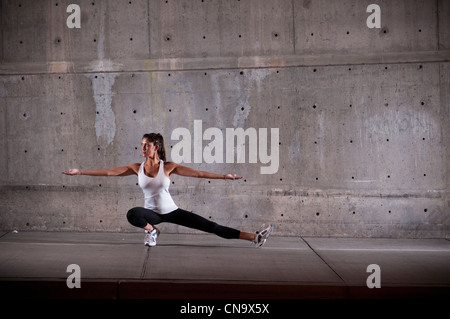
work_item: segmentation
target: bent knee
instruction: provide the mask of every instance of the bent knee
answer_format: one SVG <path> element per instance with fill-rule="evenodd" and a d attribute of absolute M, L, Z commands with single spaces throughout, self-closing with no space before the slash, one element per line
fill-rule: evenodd
<path fill-rule="evenodd" d="M 138 220 L 140 215 L 139 211 L 139 207 L 135 207 L 131 209 L 127 212 L 127 218 L 129 222 L 133 225 L 135 225 L 137 220 Z"/>

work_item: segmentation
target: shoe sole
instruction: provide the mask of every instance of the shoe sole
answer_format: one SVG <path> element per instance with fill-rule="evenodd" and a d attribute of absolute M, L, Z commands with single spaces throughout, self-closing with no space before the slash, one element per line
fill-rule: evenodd
<path fill-rule="evenodd" d="M 270 226 L 270 229 L 268 230 L 268 234 L 261 235 L 263 236 L 263 237 L 262 241 L 258 244 L 256 246 L 257 248 L 261 247 L 265 244 L 267 240 L 270 236 L 272 232 L 274 227 L 272 223 Z"/>

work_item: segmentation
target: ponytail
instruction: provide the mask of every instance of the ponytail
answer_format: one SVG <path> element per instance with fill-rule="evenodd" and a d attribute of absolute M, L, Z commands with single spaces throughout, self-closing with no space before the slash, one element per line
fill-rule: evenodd
<path fill-rule="evenodd" d="M 166 154 L 165 149 L 164 140 L 163 136 L 159 133 L 147 133 L 149 134 L 144 134 L 143 138 L 149 139 L 148 140 L 148 141 L 153 143 L 156 146 L 158 146 L 158 156 L 159 156 L 161 160 L 166 161 Z"/>

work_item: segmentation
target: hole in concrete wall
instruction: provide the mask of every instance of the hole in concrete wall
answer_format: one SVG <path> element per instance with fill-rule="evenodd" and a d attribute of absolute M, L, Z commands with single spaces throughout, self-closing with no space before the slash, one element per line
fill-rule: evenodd
<path fill-rule="evenodd" d="M 240 33 L 238 37 L 241 38 L 242 37 Z"/>
<path fill-rule="evenodd" d="M 392 176 L 388 175 L 387 178 L 390 178 Z"/>
<path fill-rule="evenodd" d="M 389 142 L 389 139 L 386 139 L 387 142 Z"/>
<path fill-rule="evenodd" d="M 314 110 L 316 107 L 315 103 L 312 107 L 313 107 Z"/>
<path fill-rule="evenodd" d="M 99 187 L 102 187 L 102 184 L 99 184 Z"/>
<path fill-rule="evenodd" d="M 316 216 L 319 216 L 321 214 L 318 212 L 316 212 Z"/>
<path fill-rule="evenodd" d="M 206 36 L 203 36 L 203 39 L 206 39 Z"/>
<path fill-rule="evenodd" d="M 55 3 L 55 6 L 58 6 L 58 3 Z"/>
<path fill-rule="evenodd" d="M 25 77 L 21 77 L 21 80 L 24 81 L 25 79 Z"/>
<path fill-rule="evenodd" d="M 309 35 L 314 36 L 314 34 L 312 33 Z"/>
<path fill-rule="evenodd" d="M 353 69 L 349 68 L 348 71 L 351 71 Z"/>
<path fill-rule="evenodd" d="M 169 72 L 168 74 L 169 78 L 171 75 Z"/>
<path fill-rule="evenodd" d="M 133 41 L 133 38 L 130 38 L 130 41 Z"/>
<path fill-rule="evenodd" d="M 64 149 L 61 149 L 61 152 L 64 152 Z"/>
<path fill-rule="evenodd" d="M 93 42 L 96 42 L 96 39 L 94 37 Z"/>
<path fill-rule="evenodd" d="M 318 177 L 314 178 L 317 180 L 315 181 L 318 181 Z"/>
<path fill-rule="evenodd" d="M 420 29 L 417 31 L 422 32 L 422 30 Z"/>
<path fill-rule="evenodd" d="M 351 33 L 348 31 L 345 33 L 348 35 Z"/>
<path fill-rule="evenodd" d="M 243 75 L 245 73 L 242 71 L 240 71 L 240 75 Z"/>
<path fill-rule="evenodd" d="M 426 177 L 426 174 L 422 175 L 425 177 Z"/>
<path fill-rule="evenodd" d="M 135 110 L 133 110 L 133 112 L 135 115 L 137 111 Z"/>
<path fill-rule="evenodd" d="M 165 41 L 168 42 L 171 40 L 171 36 L 170 35 L 166 35 L 164 38 Z"/>
<path fill-rule="evenodd" d="M 208 111 L 208 108 L 204 109 L 207 111 Z"/>
<path fill-rule="evenodd" d="M 248 215 L 243 216 L 246 218 L 248 218 Z"/>
<path fill-rule="evenodd" d="M 351 109 L 352 105 L 352 104 L 350 104 L 349 106 Z"/>
<path fill-rule="evenodd" d="M 316 72 L 318 70 L 315 68 L 314 67 L 313 72 Z"/>
<path fill-rule="evenodd" d="M 100 223 L 102 223 L 102 220 L 99 220 Z"/>
<path fill-rule="evenodd" d="M 352 214 L 355 215 L 355 211 L 353 211 Z"/>
<path fill-rule="evenodd" d="M 23 151 L 26 153 L 27 153 L 27 150 Z"/>
<path fill-rule="evenodd" d="M 23 41 L 19 41 L 20 44 L 23 44 Z"/>
<path fill-rule="evenodd" d="M 171 108 L 170 110 L 169 108 L 169 112 L 172 112 Z"/>
<path fill-rule="evenodd" d="M 350 139 L 350 143 L 353 143 L 352 139 L 351 141 Z"/>
<path fill-rule="evenodd" d="M 422 69 L 422 65 L 419 65 L 419 69 Z"/>
<path fill-rule="evenodd" d="M 27 222 L 26 225 L 27 226 L 31 225 Z"/>
<path fill-rule="evenodd" d="M 421 105 L 423 106 L 425 104 L 422 100 Z"/>

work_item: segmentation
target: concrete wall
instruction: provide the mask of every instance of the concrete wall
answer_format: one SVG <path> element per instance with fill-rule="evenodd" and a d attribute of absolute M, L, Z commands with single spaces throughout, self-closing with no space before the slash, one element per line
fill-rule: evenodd
<path fill-rule="evenodd" d="M 136 231 L 124 217 L 129 208 L 143 205 L 143 196 L 135 178 L 71 177 L 62 175 L 61 171 L 71 168 L 91 169 L 121 166 L 140 161 L 140 138 L 146 132 L 159 132 L 165 135 L 168 158 L 180 142 L 171 136 L 176 128 L 185 127 L 192 135 L 192 143 L 208 150 L 209 141 L 200 135 L 208 128 L 217 128 L 224 146 L 222 163 L 194 162 L 203 151 L 192 150 L 190 167 L 220 173 L 234 172 L 245 177 L 242 181 L 202 180 L 172 176 L 171 192 L 178 205 L 225 225 L 251 231 L 274 222 L 276 235 L 388 237 L 449 237 L 450 185 L 450 7 L 449 1 L 389 0 L 366 1 L 346 0 L 88 0 L 1 0 L 0 129 L 0 228 L 6 230 L 91 231 Z M 267 128 L 267 142 L 270 146 L 272 127 L 279 130 L 279 142 L 269 150 L 279 149 L 279 167 L 275 174 L 261 174 L 262 158 L 258 155 L 255 163 L 249 163 L 252 154 L 247 154 L 245 163 L 225 162 L 226 129 L 239 128 L 247 129 Z M 71 29 L 66 26 L 67 6 L 73 2 L 81 7 L 81 29 Z M 381 7 L 381 28 L 368 29 L 366 8 L 373 2 Z M 162 231 L 191 232 L 185 228 L 164 224 Z M 244 148 L 257 142 L 246 140 Z"/>

